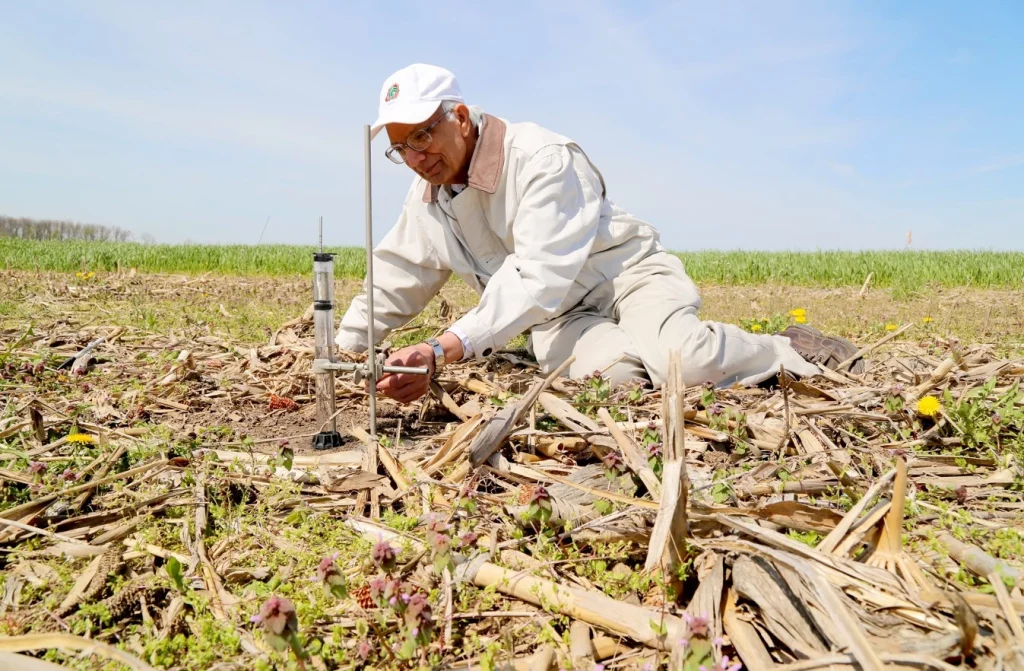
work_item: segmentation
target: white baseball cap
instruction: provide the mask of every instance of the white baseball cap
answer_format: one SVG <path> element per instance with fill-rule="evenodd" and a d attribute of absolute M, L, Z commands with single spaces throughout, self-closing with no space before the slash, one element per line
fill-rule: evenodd
<path fill-rule="evenodd" d="M 453 73 L 441 67 L 425 64 L 413 64 L 398 71 L 386 79 L 382 87 L 379 100 L 379 114 L 371 129 L 371 139 L 388 123 L 417 124 L 429 119 L 443 101 L 451 101 L 464 102 L 460 89 Z"/>

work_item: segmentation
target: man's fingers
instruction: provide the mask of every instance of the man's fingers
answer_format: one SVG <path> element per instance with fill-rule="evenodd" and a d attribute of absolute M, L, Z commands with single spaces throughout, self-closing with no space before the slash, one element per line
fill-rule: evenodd
<path fill-rule="evenodd" d="M 400 389 L 405 386 L 409 384 L 409 375 L 392 375 L 388 380 L 388 387 L 392 389 Z"/>
<path fill-rule="evenodd" d="M 404 403 L 410 402 L 421 397 L 430 384 L 421 379 L 416 379 L 420 376 L 401 375 L 392 378 L 389 385 L 382 392 L 397 401 Z"/>
<path fill-rule="evenodd" d="M 385 363 L 385 365 L 394 366 L 415 366 L 413 362 L 417 359 L 416 352 L 409 353 L 398 353 L 389 358 Z"/>
<path fill-rule="evenodd" d="M 407 403 L 416 398 L 415 390 L 407 388 L 403 388 L 401 389 L 389 389 L 386 395 L 390 398 L 400 403 Z"/>
<path fill-rule="evenodd" d="M 396 396 L 402 393 L 403 386 L 397 378 L 397 376 L 391 376 L 385 380 L 378 382 L 377 388 L 378 392 L 392 398 L 396 398 Z"/>
<path fill-rule="evenodd" d="M 426 387 L 418 386 L 408 386 L 397 393 L 395 399 L 397 401 L 404 404 L 410 403 L 422 397 L 426 391 Z"/>
<path fill-rule="evenodd" d="M 429 390 L 429 381 L 425 376 L 396 373 L 385 373 L 378 379 L 377 386 L 378 391 L 385 396 L 403 404 L 412 402 L 422 397 Z M 386 365 L 392 366 L 413 367 L 427 366 L 430 362 L 424 353 L 413 347 L 400 350 L 387 359 Z M 363 386 L 368 390 L 369 386 L 368 380 Z"/>
<path fill-rule="evenodd" d="M 395 397 L 395 401 L 401 404 L 405 405 L 413 402 L 416 398 L 414 394 L 407 394 Z"/>
<path fill-rule="evenodd" d="M 406 403 L 416 400 L 424 395 L 429 386 L 429 382 L 425 381 L 422 376 L 394 374 L 378 383 L 378 392 L 401 403 Z"/>

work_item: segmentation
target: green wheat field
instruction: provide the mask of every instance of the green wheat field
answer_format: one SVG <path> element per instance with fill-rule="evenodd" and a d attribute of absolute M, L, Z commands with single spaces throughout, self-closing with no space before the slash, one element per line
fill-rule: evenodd
<path fill-rule="evenodd" d="M 677 253 L 695 282 L 729 285 L 777 284 L 824 287 L 856 286 L 862 284 L 870 273 L 872 286 L 908 290 L 930 286 L 986 288 L 1014 288 L 1024 286 L 1024 252 L 962 251 L 827 251 L 805 252 L 698 251 Z M 0 269 L 68 272 L 89 271 L 99 272 L 133 268 L 140 272 L 169 273 L 217 273 L 230 275 L 284 276 L 310 273 L 313 247 L 280 245 L 177 245 L 112 242 L 31 241 L 0 237 Z M 366 268 L 363 248 L 330 248 L 336 255 L 336 275 L 340 278 L 362 277 Z"/>

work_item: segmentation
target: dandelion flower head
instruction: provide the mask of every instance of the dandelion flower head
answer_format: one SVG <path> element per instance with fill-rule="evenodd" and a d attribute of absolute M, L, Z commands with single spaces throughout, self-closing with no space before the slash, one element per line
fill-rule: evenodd
<path fill-rule="evenodd" d="M 75 433 L 67 436 L 67 442 L 74 444 L 92 445 L 96 443 L 96 439 L 94 436 L 87 434 Z"/>
<path fill-rule="evenodd" d="M 917 410 L 920 415 L 928 417 L 935 417 L 941 409 L 941 403 L 935 396 L 925 396 L 918 401 L 917 406 Z"/>

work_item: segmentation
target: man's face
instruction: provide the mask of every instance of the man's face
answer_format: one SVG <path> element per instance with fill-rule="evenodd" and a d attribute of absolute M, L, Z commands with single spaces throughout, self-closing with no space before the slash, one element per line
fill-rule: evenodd
<path fill-rule="evenodd" d="M 418 131 L 429 128 L 430 142 L 423 150 L 417 151 L 407 146 L 403 147 L 404 162 L 415 172 L 431 184 L 436 185 L 465 183 L 474 142 L 473 134 L 474 130 L 470 121 L 468 107 L 460 104 L 453 112 L 454 118 L 442 119 L 443 114 L 440 109 L 425 122 L 418 124 L 387 124 L 386 129 L 390 143 L 402 145 Z"/>

